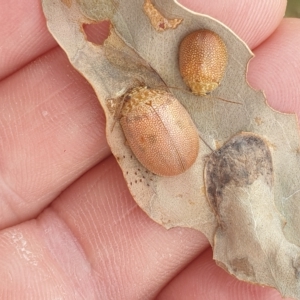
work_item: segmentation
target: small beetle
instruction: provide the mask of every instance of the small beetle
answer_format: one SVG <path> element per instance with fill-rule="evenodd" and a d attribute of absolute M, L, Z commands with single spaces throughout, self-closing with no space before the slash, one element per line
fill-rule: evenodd
<path fill-rule="evenodd" d="M 128 144 L 136 157 L 144 167 L 155 174 L 162 176 L 174 176 L 182 173 L 192 166 L 198 156 L 199 148 L 199 140 L 198 131 L 187 111 L 173 95 L 166 91 L 157 89 L 151 89 L 146 86 L 139 86 L 131 89 L 124 95 L 119 120 Z"/>
<path fill-rule="evenodd" d="M 206 29 L 201 29 L 187 35 L 181 42 L 179 49 L 179 67 L 181 75 L 184 81 L 191 90 L 194 95 L 205 96 L 218 87 L 224 75 L 228 59 L 226 46 L 222 39 L 215 33 Z"/>

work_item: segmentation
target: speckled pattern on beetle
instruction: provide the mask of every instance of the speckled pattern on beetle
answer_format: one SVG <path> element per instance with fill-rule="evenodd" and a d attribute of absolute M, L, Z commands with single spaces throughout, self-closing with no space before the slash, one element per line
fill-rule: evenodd
<path fill-rule="evenodd" d="M 184 172 L 192 166 L 198 156 L 199 148 L 199 138 L 198 131 L 190 116 L 186 110 L 176 98 L 170 93 L 166 91 L 158 89 L 151 89 L 146 86 L 141 86 L 130 89 L 123 97 L 123 101 L 119 120 L 128 144 L 134 154 L 143 166 L 155 174 L 162 176 L 175 176 Z"/>
<path fill-rule="evenodd" d="M 206 29 L 201 29 L 188 34 L 181 42 L 179 49 L 179 66 L 181 75 L 185 83 L 191 90 L 193 94 L 201 96 L 207 95 L 218 87 L 224 75 L 228 59 L 226 46 L 222 39 L 215 33 Z"/>

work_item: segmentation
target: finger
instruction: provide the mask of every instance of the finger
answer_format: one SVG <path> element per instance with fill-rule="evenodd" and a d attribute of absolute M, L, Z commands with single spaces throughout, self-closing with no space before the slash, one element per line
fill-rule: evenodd
<path fill-rule="evenodd" d="M 218 299 L 227 300 L 281 300 L 282 298 L 277 290 L 267 287 L 263 287 L 246 283 L 239 280 L 225 272 L 224 270 L 217 266 L 212 257 L 212 252 L 210 248 L 194 261 L 169 284 L 158 296 L 155 300 L 182 300 L 188 299 L 191 300 L 196 300 L 200 299 L 213 300 Z"/>
<path fill-rule="evenodd" d="M 7 79 L 0 86 L 0 135 L 1 139 L 0 148 L 0 227 L 4 228 L 35 216 L 57 196 L 67 186 L 87 170 L 110 153 L 105 136 L 105 117 L 97 99 L 91 87 L 70 65 L 63 51 L 58 49 L 50 52 Z"/>
<path fill-rule="evenodd" d="M 43 14 L 41 5 L 42 1 L 38 0 L 29 0 L 25 1 L 21 0 L 14 1 L 10 0 L 1 2 L 0 19 L 1 24 L 0 31 L 0 80 L 18 70 L 36 58 L 47 52 L 58 45 L 47 29 L 45 18 Z M 107 32 L 107 24 L 103 24 L 103 26 L 97 26 L 97 38 L 100 43 L 104 38 Z"/>
<path fill-rule="evenodd" d="M 296 113 L 300 118 L 300 92 L 299 88 L 300 82 L 300 75 L 299 71 L 300 59 L 300 54 L 297 47 L 300 43 L 300 19 L 284 19 L 273 35 L 260 46 L 254 50 L 255 58 L 250 61 L 248 75 L 247 77 L 250 85 L 257 89 L 264 91 L 268 102 L 273 108 L 282 112 Z"/>
<path fill-rule="evenodd" d="M 206 14 L 221 21 L 236 33 L 251 49 L 257 46 L 263 41 L 274 31 L 281 21 L 285 13 L 286 4 L 286 0 L 255 0 L 257 1 L 250 0 L 240 1 L 232 0 L 222 1 L 224 0 L 206 1 L 180 0 L 182 4 L 193 10 L 203 14 Z"/>
<path fill-rule="evenodd" d="M 35 58 L 39 56 L 55 46 L 56 43 L 47 30 L 45 20 L 41 11 L 41 1 L 35 0 L 31 0 L 25 1 L 20 0 L 16 1 L 5 1 L 1 4 L 0 17 L 1 22 L 0 37 L 0 80 L 19 69 Z"/>
<path fill-rule="evenodd" d="M 0 234 L 0 279 L 0 299 L 20 299 L 19 294 L 24 295 L 30 285 L 31 297 L 56 299 L 68 295 L 80 295 L 81 299 L 146 299 L 152 299 L 165 284 L 201 251 L 207 246 L 206 238 L 199 232 L 189 229 L 177 228 L 168 231 L 148 218 L 141 210 L 132 199 L 124 182 L 121 172 L 114 159 L 110 157 L 88 172 L 69 188 L 47 209 L 35 220 L 4 230 Z"/>

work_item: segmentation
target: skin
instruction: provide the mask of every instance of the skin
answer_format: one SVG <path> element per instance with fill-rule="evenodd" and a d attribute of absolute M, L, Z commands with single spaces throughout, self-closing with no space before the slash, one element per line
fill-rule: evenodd
<path fill-rule="evenodd" d="M 105 120 L 103 112 L 91 87 L 70 65 L 66 56 L 47 31 L 39 0 L 15 1 L 8 0 L 1 3 L 0 18 L 0 226 L 0 299 L 164 299 L 220 299 L 241 300 L 282 299 L 276 290 L 253 285 L 238 281 L 216 265 L 212 259 L 212 251 L 204 235 L 192 229 L 176 228 L 168 231 L 148 218 L 132 199 L 115 159 L 111 155 L 105 137 Z M 300 64 L 300 20 L 283 18 L 286 2 L 281 0 L 208 1 L 184 0 L 183 4 L 196 11 L 209 14 L 223 22 L 239 35 L 249 46 L 257 56 L 249 64 L 248 81 L 255 89 L 263 89 L 271 106 L 281 111 L 300 113 L 300 74 L 297 68 Z M 108 31 L 104 24 L 97 33 L 91 29 L 90 35 L 100 42 Z"/>

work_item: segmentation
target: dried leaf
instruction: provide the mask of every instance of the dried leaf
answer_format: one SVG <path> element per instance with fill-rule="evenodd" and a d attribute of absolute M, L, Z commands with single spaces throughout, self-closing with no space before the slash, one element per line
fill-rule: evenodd
<path fill-rule="evenodd" d="M 299 273 L 300 260 L 299 207 L 299 172 L 291 172 L 299 163 L 299 140 L 296 116 L 275 112 L 266 103 L 262 93 L 254 90 L 248 86 L 245 76 L 251 53 L 247 47 L 231 30 L 212 18 L 191 12 L 172 0 L 157 0 L 154 5 L 148 0 L 119 1 L 115 0 L 43 0 L 43 6 L 49 29 L 68 56 L 75 68 L 81 72 L 94 88 L 107 117 L 107 140 L 122 170 L 132 195 L 141 208 L 154 220 L 167 228 L 178 226 L 194 228 L 203 232 L 214 248 L 214 257 L 219 265 L 242 280 L 275 287 L 284 295 L 300 299 Z M 143 83 L 152 88 L 178 87 L 171 91 L 188 111 L 196 125 L 202 138 L 198 158 L 192 167 L 183 174 L 168 178 L 152 174 L 138 162 L 126 144 L 120 124 L 114 119 L 123 94 L 139 83 Z M 228 53 L 228 63 L 224 77 L 218 88 L 208 97 L 201 97 L 190 94 L 179 73 L 178 60 L 178 47 L 185 34 L 203 27 L 217 33 L 225 42 Z M 87 41 L 82 24 L 88 24 L 108 19 L 112 22 L 110 35 L 103 45 L 96 45 Z M 220 101 L 218 97 L 241 103 L 241 105 Z"/>

